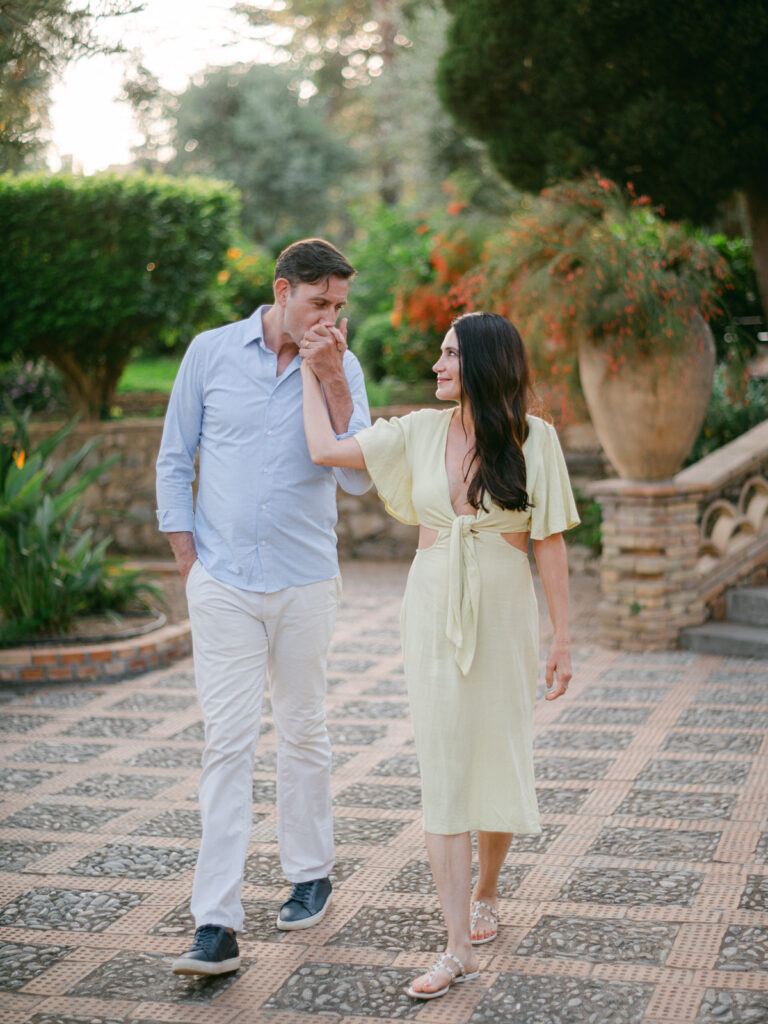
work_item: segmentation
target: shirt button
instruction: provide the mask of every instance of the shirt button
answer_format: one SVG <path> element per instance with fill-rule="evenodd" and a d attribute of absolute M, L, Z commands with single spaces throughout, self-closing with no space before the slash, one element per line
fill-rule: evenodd
<path fill-rule="evenodd" d="M 263 504 L 260 507 L 261 510 L 266 510 L 267 506 Z"/>
<path fill-rule="evenodd" d="M 269 430 L 266 432 L 267 436 L 272 436 L 273 431 Z"/>
<path fill-rule="evenodd" d="M 266 541 L 265 540 L 261 540 L 260 544 L 262 545 L 260 546 L 264 546 L 266 545 Z"/>

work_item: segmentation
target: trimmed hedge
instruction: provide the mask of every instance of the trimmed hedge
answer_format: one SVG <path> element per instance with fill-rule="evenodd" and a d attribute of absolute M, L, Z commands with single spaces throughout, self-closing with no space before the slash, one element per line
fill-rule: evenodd
<path fill-rule="evenodd" d="M 179 179 L 143 175 L 79 177 L 35 174 L 0 178 L 0 358 L 45 356 L 60 369 L 72 403 L 79 413 L 91 419 L 107 417 L 117 382 L 134 349 L 169 333 L 192 335 L 204 319 L 212 301 L 212 285 L 222 265 L 239 211 L 239 196 L 229 185 L 202 179 Z"/>

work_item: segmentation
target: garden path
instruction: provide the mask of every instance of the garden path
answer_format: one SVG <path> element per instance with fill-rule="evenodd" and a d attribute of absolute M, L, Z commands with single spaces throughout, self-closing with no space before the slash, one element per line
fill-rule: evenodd
<path fill-rule="evenodd" d="M 202 735 L 190 661 L 117 684 L 3 692 L 0 707 L 0 982 L 3 1024 L 306 1024 L 328 1019 L 357 1024 L 417 1019 L 428 1024 L 738 1024 L 768 1020 L 768 827 L 765 820 L 768 706 L 768 663 L 682 653 L 630 654 L 606 650 L 595 644 L 596 577 L 576 573 L 572 589 L 576 675 L 566 700 L 537 703 L 535 743 L 543 834 L 515 840 L 502 876 L 500 938 L 480 948 L 481 977 L 431 1004 L 413 1003 L 403 992 L 407 981 L 432 963 L 445 938 L 423 847 L 419 818 L 419 790 L 399 652 L 397 623 L 406 565 L 351 562 L 344 568 L 345 590 L 329 666 L 328 716 L 334 751 L 333 783 L 338 851 L 334 904 L 322 924 L 305 932 L 281 933 L 272 922 L 286 891 L 277 856 L 274 793 L 274 735 L 267 701 L 254 782 L 254 831 L 245 873 L 246 928 L 240 941 L 244 967 L 234 975 L 198 981 L 173 976 L 168 967 L 192 931 L 187 902 L 200 830 L 195 789 Z"/>

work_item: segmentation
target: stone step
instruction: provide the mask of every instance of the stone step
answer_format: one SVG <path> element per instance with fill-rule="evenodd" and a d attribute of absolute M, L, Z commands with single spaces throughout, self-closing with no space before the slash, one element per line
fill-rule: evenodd
<path fill-rule="evenodd" d="M 726 615 L 728 620 L 768 628 L 768 586 L 755 586 L 751 587 L 737 587 L 728 591 L 726 597 Z"/>
<path fill-rule="evenodd" d="M 711 621 L 702 625 L 687 628 L 681 631 L 679 641 L 681 647 L 701 653 L 731 656 L 761 658 L 768 659 L 768 627 L 725 621 Z"/>

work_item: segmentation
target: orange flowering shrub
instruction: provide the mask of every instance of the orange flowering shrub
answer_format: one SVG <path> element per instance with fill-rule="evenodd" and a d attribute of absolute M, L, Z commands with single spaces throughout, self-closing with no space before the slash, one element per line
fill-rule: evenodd
<path fill-rule="evenodd" d="M 667 221 L 648 196 L 637 196 L 630 184 L 625 190 L 605 178 L 594 176 L 575 183 L 562 183 L 522 200 L 519 209 L 506 223 L 486 236 L 468 231 L 466 218 L 451 217 L 431 238 L 430 277 L 398 290 L 392 323 L 400 329 L 400 357 L 418 360 L 424 341 L 431 359 L 451 321 L 463 311 L 486 309 L 505 315 L 517 325 L 530 353 L 539 408 L 561 424 L 586 415 L 578 379 L 577 348 L 582 340 L 602 348 L 614 373 L 623 363 L 650 356 L 659 361 L 689 334 L 689 324 L 697 309 L 708 319 L 716 313 L 730 267 L 713 245 L 690 234 L 681 225 Z"/>
<path fill-rule="evenodd" d="M 607 179 L 594 176 L 575 183 L 561 183 L 523 201 L 519 211 L 501 232 L 488 240 L 481 262 L 452 287 L 454 296 L 460 295 L 467 308 L 488 308 L 510 318 L 520 330 L 530 353 L 537 390 L 548 412 L 561 423 L 586 415 L 578 377 L 577 348 L 583 340 L 604 350 L 612 373 L 624 363 L 651 356 L 658 362 L 690 335 L 690 322 L 697 309 L 708 319 L 716 312 L 729 265 L 711 244 L 690 235 L 679 224 L 665 222 L 662 209 L 654 207 L 649 197 L 636 195 L 630 184 L 625 191 Z"/>
<path fill-rule="evenodd" d="M 698 309 L 707 319 L 718 309 L 719 293 L 729 268 L 713 246 L 685 231 L 680 224 L 666 222 L 647 196 L 636 196 L 630 184 L 625 192 L 605 178 L 591 177 L 577 183 L 558 184 L 530 200 L 486 253 L 484 286 L 476 290 L 474 298 L 502 305 L 527 333 L 528 342 L 549 351 L 564 367 L 574 361 L 577 345 L 584 340 L 606 351 L 612 370 L 629 361 L 670 351 L 688 337 L 691 319 Z"/>
<path fill-rule="evenodd" d="M 227 250 L 223 268 L 218 272 L 217 281 L 220 287 L 221 319 L 231 320 L 248 318 L 259 305 L 273 302 L 274 258 L 265 250 L 244 242 L 241 247 L 231 247 Z"/>
<path fill-rule="evenodd" d="M 392 341 L 385 345 L 385 359 L 391 374 L 410 381 L 432 378 L 431 368 L 438 356 L 439 347 L 454 318 L 467 309 L 461 283 L 478 261 L 482 252 L 482 243 L 463 226 L 458 224 L 450 230 L 435 232 L 430 239 L 429 278 L 397 289 L 391 322 L 398 331 L 396 342 Z"/>

